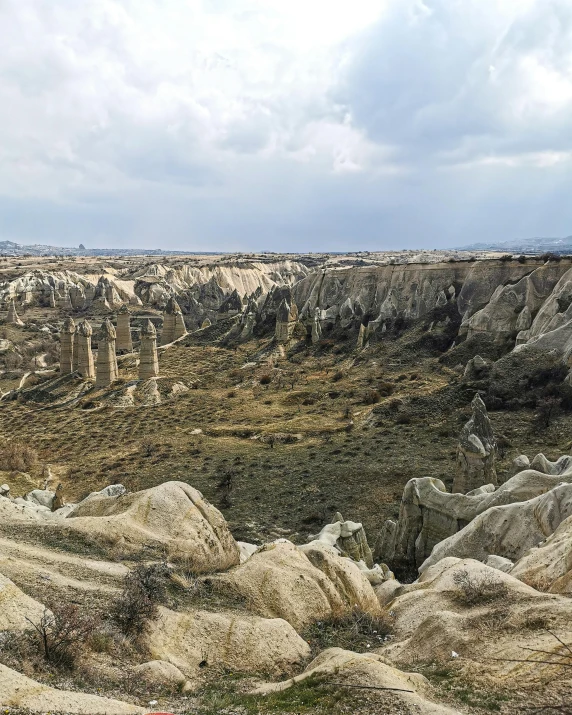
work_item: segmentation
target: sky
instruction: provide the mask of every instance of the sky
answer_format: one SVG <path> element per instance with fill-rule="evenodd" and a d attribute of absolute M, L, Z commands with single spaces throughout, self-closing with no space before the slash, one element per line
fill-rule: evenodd
<path fill-rule="evenodd" d="M 435 248 L 535 236 L 572 235 L 572 0 L 80 0 L 0 0 L 0 240 L 68 246 L 230 251 L 339 251 Z"/>

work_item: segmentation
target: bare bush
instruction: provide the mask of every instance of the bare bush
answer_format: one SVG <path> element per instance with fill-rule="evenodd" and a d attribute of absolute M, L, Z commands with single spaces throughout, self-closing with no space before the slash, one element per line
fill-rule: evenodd
<path fill-rule="evenodd" d="M 145 457 L 149 457 L 156 453 L 158 449 L 158 443 L 151 439 L 146 438 L 141 441 L 140 446 L 141 454 Z"/>
<path fill-rule="evenodd" d="M 83 613 L 77 605 L 69 603 L 55 603 L 50 605 L 50 609 L 46 608 L 38 622 L 27 619 L 37 633 L 44 658 L 55 666 L 73 668 L 77 656 L 87 641 L 99 627 L 101 621 L 93 612 Z"/>
<path fill-rule="evenodd" d="M 166 563 L 159 563 L 150 565 L 139 565 L 126 576 L 123 590 L 112 611 L 112 617 L 124 634 L 129 635 L 141 635 L 147 628 L 150 620 L 156 618 L 158 611 L 158 604 L 164 602 L 167 597 L 167 590 L 166 585 L 171 572 Z"/>
<path fill-rule="evenodd" d="M 504 597 L 508 596 L 508 589 L 506 585 L 502 580 L 492 573 L 472 574 L 466 570 L 462 570 L 455 573 L 452 580 L 459 590 L 456 596 L 464 605 L 471 606 L 479 605 L 491 602 Z"/>
<path fill-rule="evenodd" d="M 329 617 L 313 623 L 305 630 L 303 637 L 309 642 L 313 655 L 326 648 L 335 647 L 358 651 L 370 647 L 379 647 L 392 631 L 391 623 L 382 615 L 369 613 L 356 606 L 350 612 L 342 613 L 332 613 Z"/>
<path fill-rule="evenodd" d="M 0 452 L 0 468 L 4 471 L 11 471 L 28 472 L 38 464 L 38 456 L 36 451 L 29 446 L 21 442 L 16 441 L 12 441 L 7 443 L 5 447 Z"/>

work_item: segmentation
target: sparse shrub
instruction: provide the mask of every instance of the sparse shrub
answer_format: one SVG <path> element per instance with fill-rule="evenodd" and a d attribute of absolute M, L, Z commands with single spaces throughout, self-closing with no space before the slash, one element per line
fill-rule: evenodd
<path fill-rule="evenodd" d="M 508 589 L 506 585 L 502 580 L 492 573 L 471 574 L 468 570 L 464 569 L 457 572 L 453 575 L 453 581 L 459 590 L 456 595 L 457 599 L 467 606 L 473 606 L 487 603 L 501 598 L 505 598 L 508 594 Z"/>
<path fill-rule="evenodd" d="M 525 264 L 527 260 L 527 257 L 524 255 L 520 255 L 517 260 L 521 264 Z"/>
<path fill-rule="evenodd" d="M 341 371 L 337 371 L 332 375 L 331 380 L 335 382 L 339 381 L 344 378 L 344 373 L 340 370 Z"/>
<path fill-rule="evenodd" d="M 124 634 L 134 636 L 141 635 L 148 626 L 149 621 L 154 619 L 158 612 L 158 604 L 166 600 L 167 592 L 166 586 L 167 580 L 170 575 L 170 569 L 164 562 L 150 565 L 139 565 L 126 576 L 123 591 L 115 605 L 111 615 Z"/>
<path fill-rule="evenodd" d="M 379 391 L 375 390 L 370 390 L 366 392 L 363 400 L 365 404 L 377 404 L 381 399 L 381 395 Z"/>
<path fill-rule="evenodd" d="M 410 424 L 412 419 L 410 414 L 406 412 L 402 412 L 398 413 L 395 419 L 396 424 L 404 425 L 409 424 Z"/>
<path fill-rule="evenodd" d="M 272 381 L 272 377 L 270 374 L 266 373 L 261 376 L 259 381 L 261 385 L 269 385 Z"/>
<path fill-rule="evenodd" d="M 546 429 L 550 426 L 551 421 L 557 410 L 560 403 L 559 399 L 553 396 L 538 399 L 536 406 L 536 413 L 537 421 L 540 427 Z"/>
<path fill-rule="evenodd" d="M 386 381 L 382 381 L 378 383 L 377 390 L 381 396 L 388 396 L 392 395 L 395 390 L 395 386 L 393 383 Z"/>
<path fill-rule="evenodd" d="M 17 441 L 13 441 L 7 443 L 0 453 L 0 466 L 3 471 L 11 471 L 28 472 L 38 464 L 38 457 L 37 453 L 34 449 L 27 445 Z"/>
<path fill-rule="evenodd" d="M 38 635 L 40 647 L 45 660 L 59 667 L 73 668 L 77 656 L 86 642 L 100 625 L 99 619 L 92 611 L 82 612 L 77 605 L 70 603 L 55 603 L 50 605 L 50 609 L 46 608 L 38 622 L 27 619 L 31 624 Z"/>
<path fill-rule="evenodd" d="M 226 397 L 229 399 L 236 397 L 236 392 L 235 390 L 231 390 L 227 392 Z"/>
<path fill-rule="evenodd" d="M 385 640 L 392 630 L 391 624 L 387 618 L 381 615 L 367 612 L 356 606 L 348 613 L 334 613 L 327 618 L 313 623 L 304 631 L 303 636 L 309 643 L 314 655 L 327 648 L 336 647 L 357 651 L 364 650 L 368 647 L 379 647 Z"/>
<path fill-rule="evenodd" d="M 502 262 L 508 262 L 512 261 L 513 257 L 512 254 L 503 254 L 505 255 L 501 256 L 499 260 Z"/>
<path fill-rule="evenodd" d="M 142 440 L 140 445 L 141 453 L 144 457 L 149 457 L 153 455 L 158 449 L 158 443 L 151 439 L 147 438 Z"/>

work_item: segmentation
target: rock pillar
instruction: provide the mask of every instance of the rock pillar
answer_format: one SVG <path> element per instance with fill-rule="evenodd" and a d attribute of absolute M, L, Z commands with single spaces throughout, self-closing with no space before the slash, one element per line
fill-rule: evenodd
<path fill-rule="evenodd" d="M 68 374 L 74 371 L 74 362 L 73 358 L 74 348 L 74 341 L 76 330 L 75 321 L 69 316 L 64 322 L 62 330 L 60 333 L 61 354 L 60 359 L 60 374 Z"/>
<path fill-rule="evenodd" d="M 320 308 L 316 307 L 313 320 L 312 327 L 312 332 L 311 339 L 313 344 L 317 344 L 321 340 L 322 334 L 321 322 L 320 320 L 321 316 L 321 312 Z"/>
<path fill-rule="evenodd" d="M 481 398 L 477 392 L 471 404 L 473 414 L 461 431 L 457 453 L 457 471 L 453 483 L 453 493 L 466 493 L 484 485 L 490 484 L 497 485 L 497 477 L 495 468 L 496 442 L 486 408 Z"/>
<path fill-rule="evenodd" d="M 118 312 L 117 317 L 117 351 L 132 352 L 133 348 L 130 325 L 130 312 L 127 306 L 123 305 Z"/>
<path fill-rule="evenodd" d="M 275 337 L 278 342 L 287 342 L 291 337 L 298 318 L 298 310 L 296 304 L 294 303 L 290 306 L 284 297 L 278 309 L 276 319 Z"/>
<path fill-rule="evenodd" d="M 76 370 L 86 379 L 93 379 L 95 375 L 93 356 L 91 346 L 92 332 L 92 328 L 89 322 L 85 319 L 77 325 L 76 334 L 76 340 L 74 343 L 74 348 L 77 346 L 77 353 L 74 349 L 74 364 Z"/>
<path fill-rule="evenodd" d="M 183 316 L 180 307 L 175 299 L 171 297 L 167 304 L 164 314 L 163 328 L 161 336 L 161 345 L 166 345 L 185 335 L 187 332 Z"/>
<path fill-rule="evenodd" d="M 113 383 L 118 377 L 118 370 L 116 354 L 116 331 L 109 318 L 105 318 L 102 324 L 98 337 L 98 351 L 97 364 L 96 387 L 106 387 Z"/>
<path fill-rule="evenodd" d="M 155 327 L 151 321 L 147 320 L 143 325 L 141 331 L 140 357 L 139 368 L 139 379 L 144 380 L 158 376 L 159 372 L 157 349 L 157 336 Z"/>
<path fill-rule="evenodd" d="M 14 300 L 12 299 L 9 304 L 8 313 L 6 321 L 8 324 L 12 324 L 22 326 L 25 324 L 19 317 L 16 311 Z"/>

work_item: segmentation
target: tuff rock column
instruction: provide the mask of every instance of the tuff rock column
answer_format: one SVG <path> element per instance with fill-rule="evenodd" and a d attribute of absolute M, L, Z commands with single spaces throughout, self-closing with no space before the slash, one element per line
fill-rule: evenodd
<path fill-rule="evenodd" d="M 167 303 L 164 314 L 163 328 L 161 336 L 161 345 L 166 345 L 183 336 L 187 333 L 181 309 L 176 300 L 172 296 Z"/>
<path fill-rule="evenodd" d="M 457 470 L 453 484 L 453 493 L 466 493 L 487 484 L 498 485 L 495 467 L 496 442 L 486 408 L 481 398 L 477 392 L 471 404 L 473 414 L 461 431 L 457 453 Z"/>
<path fill-rule="evenodd" d="M 98 349 L 97 366 L 96 387 L 106 387 L 113 383 L 118 377 L 118 370 L 116 354 L 116 331 L 109 318 L 105 318 L 102 324 L 98 337 Z"/>
<path fill-rule="evenodd" d="M 284 297 L 278 309 L 276 318 L 275 337 L 278 342 L 287 342 L 291 337 L 298 318 L 298 310 L 296 304 L 292 302 L 292 306 L 289 305 Z"/>
<path fill-rule="evenodd" d="M 321 340 L 322 334 L 321 322 L 320 321 L 321 315 L 321 311 L 319 307 L 316 307 L 313 320 L 312 327 L 312 332 L 311 339 L 313 344 L 317 343 Z"/>
<path fill-rule="evenodd" d="M 74 371 L 74 361 L 73 357 L 74 349 L 74 339 L 76 331 L 75 321 L 69 316 L 64 322 L 63 327 L 60 333 L 61 354 L 60 361 L 60 374 L 68 374 Z"/>
<path fill-rule="evenodd" d="M 95 375 L 93 356 L 91 347 L 92 327 L 85 318 L 77 327 L 76 332 L 76 340 L 74 343 L 74 348 L 77 346 L 77 355 L 74 349 L 74 358 L 75 367 L 85 379 L 93 379 Z"/>
<path fill-rule="evenodd" d="M 143 324 L 141 331 L 140 360 L 139 365 L 139 379 L 144 380 L 158 376 L 159 372 L 157 349 L 157 337 L 156 330 L 153 324 L 150 320 L 146 320 Z"/>
<path fill-rule="evenodd" d="M 117 317 L 117 351 L 133 352 L 133 348 L 130 325 L 130 312 L 127 305 L 123 305 L 118 312 Z"/>
<path fill-rule="evenodd" d="M 8 324 L 12 324 L 22 326 L 25 324 L 19 317 L 16 311 L 14 300 L 12 299 L 9 304 L 8 313 L 6 321 Z"/>

